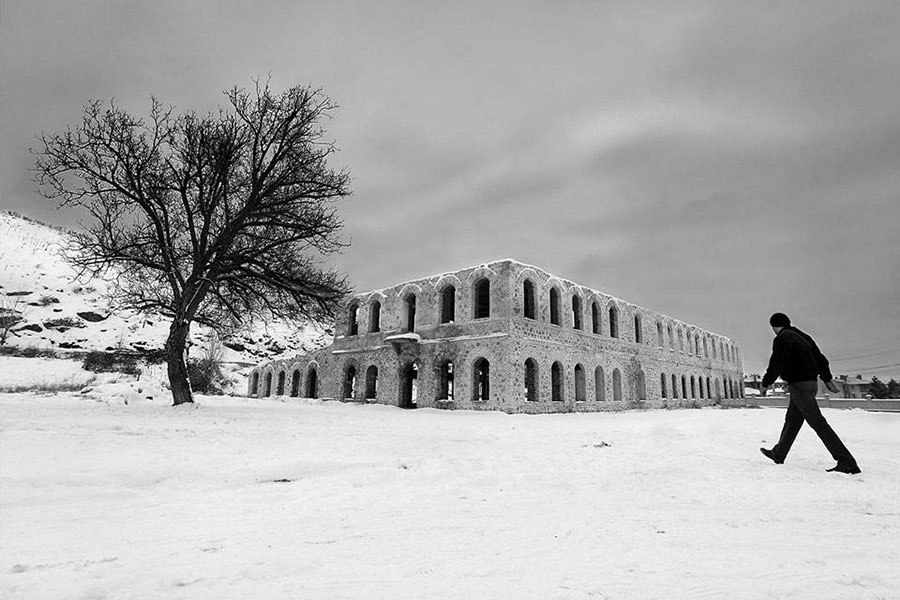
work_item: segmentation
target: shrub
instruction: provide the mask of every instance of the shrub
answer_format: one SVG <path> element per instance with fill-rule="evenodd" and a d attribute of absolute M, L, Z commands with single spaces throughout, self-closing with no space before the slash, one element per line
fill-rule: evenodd
<path fill-rule="evenodd" d="M 127 374 L 136 375 L 140 374 L 140 370 L 137 363 L 137 357 L 132 355 L 112 352 L 96 351 L 92 351 L 85 354 L 82 365 L 85 370 L 95 372 L 119 372 Z"/>

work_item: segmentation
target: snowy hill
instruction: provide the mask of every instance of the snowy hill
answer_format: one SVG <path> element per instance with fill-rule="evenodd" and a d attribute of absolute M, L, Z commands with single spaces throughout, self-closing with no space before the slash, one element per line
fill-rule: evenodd
<path fill-rule="evenodd" d="M 69 233 L 12 213 L 0 212 L 0 306 L 18 311 L 24 318 L 11 331 L 6 343 L 11 346 L 67 350 L 120 350 L 149 351 L 163 348 L 168 331 L 169 321 L 166 317 L 111 310 L 107 298 L 108 280 L 82 278 L 62 255 Z M 268 358 L 311 350 L 326 344 L 331 333 L 314 327 L 299 330 L 283 323 L 270 323 L 251 332 L 223 340 L 226 349 L 224 360 L 240 368 Z M 191 341 L 195 348 L 204 348 L 211 334 L 209 329 L 194 325 Z"/>

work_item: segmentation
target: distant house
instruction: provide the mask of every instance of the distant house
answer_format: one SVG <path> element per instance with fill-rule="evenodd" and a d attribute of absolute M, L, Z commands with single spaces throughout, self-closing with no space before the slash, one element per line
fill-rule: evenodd
<path fill-rule="evenodd" d="M 842 375 L 835 378 L 834 382 L 840 390 L 837 394 L 832 394 L 826 390 L 823 382 L 819 381 L 819 395 L 829 394 L 832 397 L 855 398 L 865 398 L 870 392 L 869 388 L 872 380 L 864 380 L 861 375 L 856 375 L 851 378 L 846 375 Z"/>

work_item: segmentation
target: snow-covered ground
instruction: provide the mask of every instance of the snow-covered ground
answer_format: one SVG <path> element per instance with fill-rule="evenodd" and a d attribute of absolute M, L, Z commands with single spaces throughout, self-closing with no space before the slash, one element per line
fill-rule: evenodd
<path fill-rule="evenodd" d="M 833 462 L 812 432 L 804 429 L 787 464 L 776 467 L 757 452 L 779 432 L 784 409 L 717 409 L 530 416 L 319 402 L 200 397 L 197 405 L 172 408 L 167 400 L 132 402 L 72 395 L 0 394 L 0 598 L 596 598 L 851 599 L 900 598 L 900 415 L 826 410 L 826 416 L 858 458 L 863 471 L 858 477 L 824 472 Z"/>

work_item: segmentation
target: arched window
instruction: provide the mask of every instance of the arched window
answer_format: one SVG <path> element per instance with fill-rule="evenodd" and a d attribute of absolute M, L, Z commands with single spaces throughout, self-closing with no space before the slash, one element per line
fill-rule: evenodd
<path fill-rule="evenodd" d="M 683 330 L 679 326 L 677 330 L 678 340 L 678 348 L 680 352 L 684 352 L 684 335 Z"/>
<path fill-rule="evenodd" d="M 317 371 L 315 368 L 311 368 L 307 374 L 306 383 L 306 397 L 309 398 L 314 399 L 318 397 L 318 382 Z"/>
<path fill-rule="evenodd" d="M 381 305 L 380 301 L 376 300 L 370 305 L 369 318 L 369 332 L 375 333 L 380 331 L 380 325 Z"/>
<path fill-rule="evenodd" d="M 415 332 L 416 314 L 416 297 L 414 294 L 410 294 L 404 299 L 405 315 L 405 331 L 410 332 Z"/>
<path fill-rule="evenodd" d="M 718 401 L 722 398 L 720 382 L 718 378 L 716 378 L 715 381 L 715 396 Z"/>
<path fill-rule="evenodd" d="M 592 333 L 598 335 L 602 333 L 602 328 L 601 317 L 599 307 L 596 301 L 594 301 L 591 306 L 592 324 Z"/>
<path fill-rule="evenodd" d="M 697 399 L 696 398 L 697 396 L 695 384 L 695 379 L 693 375 L 690 378 L 691 398 Z"/>
<path fill-rule="evenodd" d="M 681 390 L 682 398 L 686 399 L 688 398 L 686 377 L 683 374 L 681 377 Z"/>
<path fill-rule="evenodd" d="M 679 397 L 678 387 L 677 380 L 677 376 L 673 373 L 671 377 L 672 389 L 672 399 L 678 399 Z"/>
<path fill-rule="evenodd" d="M 613 372 L 613 400 L 617 402 L 622 401 L 622 391 L 621 374 L 618 368 L 615 368 Z"/>
<path fill-rule="evenodd" d="M 343 393 L 342 397 L 351 399 L 355 398 L 356 386 L 356 379 L 357 371 L 355 366 L 351 364 L 345 368 L 343 387 Z"/>
<path fill-rule="evenodd" d="M 475 283 L 474 290 L 475 295 L 474 310 L 474 318 L 485 318 L 490 317 L 490 283 L 488 279 L 482 278 Z"/>
<path fill-rule="evenodd" d="M 484 358 L 478 358 L 473 365 L 473 392 L 472 397 L 473 401 L 480 402 L 489 400 L 490 396 L 490 383 L 489 362 Z"/>
<path fill-rule="evenodd" d="M 538 387 L 538 372 L 537 365 L 534 359 L 528 358 L 525 362 L 525 374 L 524 381 L 525 387 L 526 401 L 534 402 L 538 401 L 539 396 Z"/>
<path fill-rule="evenodd" d="M 292 373 L 291 382 L 290 396 L 295 397 L 299 396 L 300 380 L 300 372 L 298 369 L 294 369 Z"/>
<path fill-rule="evenodd" d="M 536 318 L 535 293 L 534 284 L 529 279 L 525 279 L 523 285 L 523 290 L 524 304 L 523 311 L 524 317 L 533 320 Z"/>
<path fill-rule="evenodd" d="M 698 378 L 699 397 L 703 400 L 705 396 L 704 391 L 704 387 L 703 376 L 699 377 Z"/>
<path fill-rule="evenodd" d="M 640 314 L 635 314 L 634 319 L 634 327 L 635 343 L 643 343 L 642 326 L 642 320 Z"/>
<path fill-rule="evenodd" d="M 701 355 L 701 350 L 700 339 L 699 335 L 695 335 L 695 355 L 698 357 L 702 356 Z"/>
<path fill-rule="evenodd" d="M 550 323 L 556 325 L 561 325 L 560 317 L 559 302 L 559 292 L 554 288 L 550 288 Z"/>
<path fill-rule="evenodd" d="M 417 389 L 418 367 L 416 362 L 407 363 L 401 370 L 399 393 L 399 407 L 409 409 L 417 407 Z"/>
<path fill-rule="evenodd" d="M 582 328 L 582 305 L 580 297 L 574 294 L 572 297 L 573 327 L 574 329 L 581 330 Z"/>
<path fill-rule="evenodd" d="M 272 376 L 273 378 L 272 372 L 267 372 L 265 376 L 264 397 L 270 397 L 272 390 Z"/>
<path fill-rule="evenodd" d="M 610 336 L 614 338 L 619 338 L 618 310 L 616 306 L 611 306 L 609 309 L 609 324 Z"/>
<path fill-rule="evenodd" d="M 441 292 L 441 323 L 451 323 L 455 321 L 455 300 L 456 292 L 455 287 L 451 285 L 446 285 Z"/>
<path fill-rule="evenodd" d="M 454 366 L 452 361 L 445 360 L 440 363 L 438 374 L 437 399 L 449 401 L 453 401 L 454 397 Z"/>
<path fill-rule="evenodd" d="M 639 370 L 637 376 L 636 385 L 636 389 L 637 397 L 639 401 L 646 401 L 647 397 L 646 388 L 646 378 L 643 370 Z"/>
<path fill-rule="evenodd" d="M 355 302 L 348 307 L 348 335 L 353 336 L 358 334 L 358 311 L 359 305 Z"/>
<path fill-rule="evenodd" d="M 277 378 L 276 396 L 283 396 L 285 388 L 286 374 L 284 371 L 280 371 Z"/>
<path fill-rule="evenodd" d="M 259 380 L 259 372 L 255 372 L 251 374 L 250 387 L 250 396 L 254 397 L 258 394 Z"/>
<path fill-rule="evenodd" d="M 666 377 L 665 373 L 661 373 L 660 378 L 660 390 L 661 398 L 667 398 L 667 384 Z"/>
<path fill-rule="evenodd" d="M 707 398 L 710 399 L 712 398 L 711 380 L 707 376 L 706 381 Z"/>
<path fill-rule="evenodd" d="M 585 380 L 584 367 L 580 364 L 576 364 L 574 369 L 575 389 L 575 398 L 576 402 L 584 402 L 586 399 Z"/>
<path fill-rule="evenodd" d="M 669 324 L 667 328 L 668 332 L 668 336 L 669 346 L 670 349 L 674 350 L 674 340 L 673 329 L 671 324 Z"/>
<path fill-rule="evenodd" d="M 365 399 L 373 399 L 377 398 L 378 368 L 374 365 L 370 365 L 366 371 L 366 378 Z"/>
<path fill-rule="evenodd" d="M 561 363 L 557 361 L 552 364 L 551 369 L 551 400 L 555 402 L 562 402 L 564 397 L 563 382 L 563 371 Z"/>
<path fill-rule="evenodd" d="M 664 348 L 664 337 L 662 325 L 660 322 L 657 322 L 657 339 L 659 348 Z"/>
<path fill-rule="evenodd" d="M 706 337 L 704 335 L 703 342 L 703 346 L 704 356 L 705 358 L 709 358 L 709 354 L 708 341 Z"/>
<path fill-rule="evenodd" d="M 600 402 L 605 401 L 606 397 L 605 382 L 605 375 L 602 366 L 596 366 L 594 376 L 595 384 L 595 395 L 596 401 Z"/>

